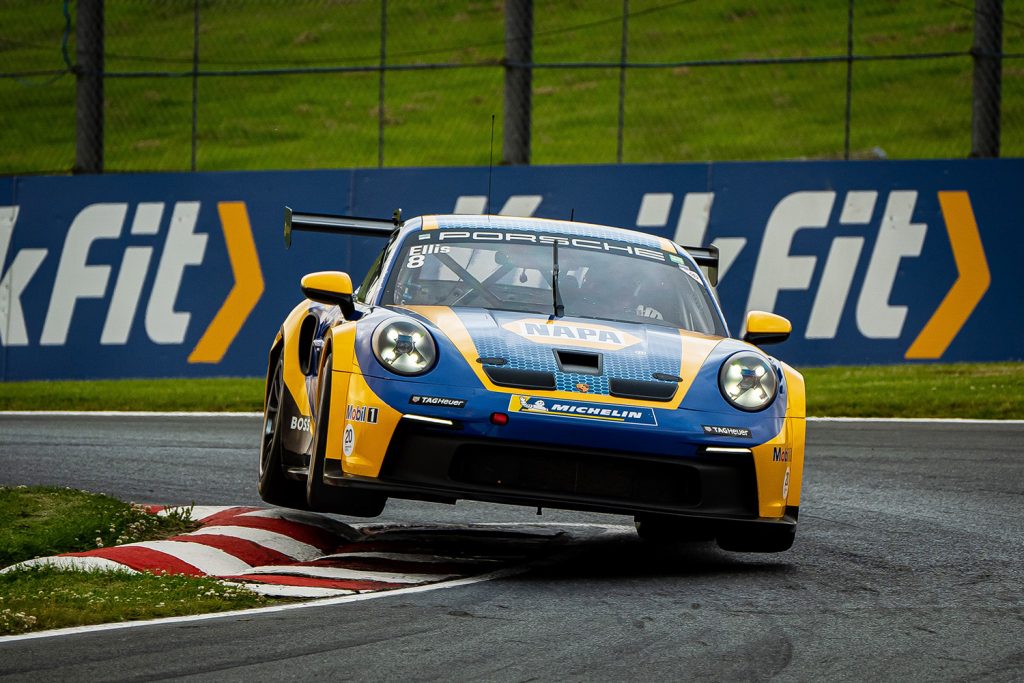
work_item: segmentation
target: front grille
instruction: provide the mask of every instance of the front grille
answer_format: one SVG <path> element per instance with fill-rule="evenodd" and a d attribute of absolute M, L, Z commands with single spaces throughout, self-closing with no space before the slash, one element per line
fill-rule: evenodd
<path fill-rule="evenodd" d="M 450 480 L 472 485 L 523 492 L 686 506 L 698 505 L 701 498 L 699 477 L 694 469 L 683 465 L 544 449 L 474 444 L 463 444 L 455 450 L 449 472 Z"/>
<path fill-rule="evenodd" d="M 751 454 L 694 454 L 686 457 L 651 455 L 534 442 L 527 443 L 468 436 L 456 428 L 443 428 L 402 420 L 393 435 L 378 478 L 379 484 L 424 499 L 469 499 L 530 504 L 581 510 L 695 512 L 709 515 L 756 516 L 758 511 L 756 476 Z"/>
<path fill-rule="evenodd" d="M 635 380 L 612 378 L 610 382 L 610 394 L 617 397 L 633 399 L 660 401 L 664 402 L 672 399 L 678 386 L 675 382 Z"/>
<path fill-rule="evenodd" d="M 556 388 L 554 373 L 549 372 L 526 370 L 501 367 L 485 366 L 484 370 L 493 383 L 500 386 L 513 387 L 532 389 L 552 390 Z"/>

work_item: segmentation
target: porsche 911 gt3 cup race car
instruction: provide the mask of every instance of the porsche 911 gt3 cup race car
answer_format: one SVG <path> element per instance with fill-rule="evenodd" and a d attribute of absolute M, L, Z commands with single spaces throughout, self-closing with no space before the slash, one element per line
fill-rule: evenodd
<path fill-rule="evenodd" d="M 290 245 L 292 229 L 380 236 L 385 246 L 358 288 L 344 272 L 317 272 L 302 277 L 303 300 L 288 316 L 272 343 L 269 358 L 259 480 L 260 497 L 271 504 L 365 517 L 380 515 L 389 497 L 451 503 L 461 499 L 633 515 L 642 537 L 672 540 L 716 540 L 724 549 L 761 552 L 785 551 L 793 543 L 800 499 L 805 433 L 804 381 L 799 373 L 757 348 L 789 337 L 790 322 L 771 313 L 749 312 L 743 341 L 731 338 L 714 292 L 718 257 L 715 248 L 683 248 L 667 239 L 624 229 L 575 222 L 497 216 L 443 215 L 391 221 L 296 213 L 286 208 L 285 237 Z"/>

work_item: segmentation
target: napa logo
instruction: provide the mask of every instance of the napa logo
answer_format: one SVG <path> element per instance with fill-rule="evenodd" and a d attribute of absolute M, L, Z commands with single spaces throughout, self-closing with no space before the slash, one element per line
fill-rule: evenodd
<path fill-rule="evenodd" d="M 504 324 L 503 328 L 533 342 L 548 344 L 567 345 L 606 350 L 620 350 L 640 343 L 640 339 L 624 331 L 607 326 L 594 324 L 582 324 L 538 318 L 539 319 L 521 319 Z"/>

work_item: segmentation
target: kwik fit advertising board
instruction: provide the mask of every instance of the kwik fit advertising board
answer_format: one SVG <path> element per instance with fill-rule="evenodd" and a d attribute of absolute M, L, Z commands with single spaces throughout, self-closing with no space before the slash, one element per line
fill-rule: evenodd
<path fill-rule="evenodd" d="M 406 217 L 430 213 L 493 213 L 579 220 L 639 229 L 689 245 L 715 244 L 721 252 L 719 295 L 733 335 L 740 334 L 746 310 L 773 311 L 793 321 L 793 337 L 770 351 L 795 366 L 1021 359 L 1024 355 L 1019 256 L 1024 250 L 1024 159 L 891 162 L 804 162 L 494 168 L 489 201 L 487 168 L 444 168 L 0 178 L 0 379 L 76 378 L 262 375 L 270 343 L 283 317 L 300 298 L 299 277 L 315 270 L 344 270 L 359 282 L 381 245 L 379 239 L 300 234 L 289 251 L 281 240 L 284 205 L 303 211 L 387 218 L 399 206 Z"/>

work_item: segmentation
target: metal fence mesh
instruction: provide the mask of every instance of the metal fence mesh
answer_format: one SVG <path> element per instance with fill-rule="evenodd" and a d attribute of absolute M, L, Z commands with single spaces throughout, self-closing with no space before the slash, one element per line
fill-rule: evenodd
<path fill-rule="evenodd" d="M 532 163 L 619 163 L 816 158 L 952 158 L 968 156 L 972 146 L 975 0 L 762 0 L 533 0 Z M 108 0 L 104 3 L 103 168 L 107 171 L 264 169 L 487 164 L 494 115 L 495 160 L 501 159 L 505 65 L 505 8 L 503 0 L 233 0 Z M 79 2 L 0 1 L 0 173 L 67 172 L 76 162 L 76 22 Z M 1024 2 L 1003 3 L 1000 123 L 1002 156 L 1024 155 Z"/>

